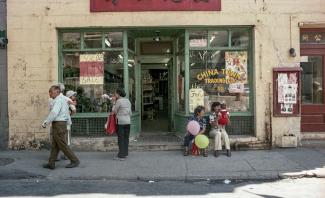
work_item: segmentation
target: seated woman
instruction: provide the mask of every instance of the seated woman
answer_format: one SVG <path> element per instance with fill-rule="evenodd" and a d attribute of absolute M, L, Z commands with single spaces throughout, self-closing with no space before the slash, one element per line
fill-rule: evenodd
<path fill-rule="evenodd" d="M 206 126 L 206 120 L 204 117 L 205 112 L 205 108 L 202 106 L 197 106 L 194 111 L 194 115 L 188 119 L 188 122 L 194 120 L 198 122 L 200 126 L 200 132 L 197 134 L 202 134 L 205 132 Z M 195 136 L 187 132 L 184 138 L 184 156 L 188 156 L 189 154 L 189 147 L 190 143 L 194 140 Z M 205 149 L 203 153 L 203 156 L 206 157 L 208 156 L 208 149 Z"/>
<path fill-rule="evenodd" d="M 211 107 L 211 115 L 209 116 L 210 120 L 211 129 L 209 135 L 212 138 L 214 138 L 214 157 L 218 157 L 219 153 L 222 149 L 222 141 L 223 139 L 227 152 L 227 156 L 229 157 L 231 156 L 230 147 L 230 143 L 228 135 L 226 131 L 225 126 L 230 122 L 229 119 L 229 113 L 226 109 L 226 105 L 225 104 L 221 104 L 218 102 L 214 102 Z M 224 122 L 223 119 L 227 119 Z"/>

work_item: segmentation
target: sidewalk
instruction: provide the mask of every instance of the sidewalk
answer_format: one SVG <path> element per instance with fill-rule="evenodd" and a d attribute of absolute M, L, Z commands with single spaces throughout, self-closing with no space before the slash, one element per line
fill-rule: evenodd
<path fill-rule="evenodd" d="M 76 152 L 81 161 L 80 167 L 72 169 L 67 169 L 63 167 L 69 161 L 61 161 L 56 164 L 56 170 L 50 170 L 44 169 L 40 166 L 48 160 L 49 151 L 6 151 L 0 152 L 0 180 L 11 179 L 23 179 L 38 178 L 42 179 L 89 180 L 170 180 L 191 181 L 191 180 L 208 179 L 275 179 L 287 177 L 302 177 L 304 176 L 325 177 L 325 148 L 299 148 L 295 149 L 284 149 L 232 152 L 231 159 L 222 154 L 216 159 L 211 153 L 207 159 L 201 156 L 193 156 L 183 157 L 181 152 L 173 151 L 145 152 L 131 152 L 129 158 L 125 161 L 118 161 L 112 160 L 116 153 L 110 152 Z M 14 159 L 13 163 L 5 165 L 5 162 L 10 162 L 10 159 Z"/>

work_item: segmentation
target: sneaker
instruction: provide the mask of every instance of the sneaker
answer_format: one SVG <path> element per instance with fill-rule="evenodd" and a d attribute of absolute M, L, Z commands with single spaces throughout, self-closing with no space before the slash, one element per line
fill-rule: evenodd
<path fill-rule="evenodd" d="M 204 157 L 208 157 L 208 150 L 207 149 L 203 151 L 203 155 Z"/>
<path fill-rule="evenodd" d="M 68 160 L 66 156 L 65 155 L 61 155 L 60 159 L 61 158 L 63 160 Z"/>
<path fill-rule="evenodd" d="M 51 165 L 47 163 L 48 164 L 43 164 L 43 166 L 42 167 L 47 169 L 54 170 L 55 169 L 55 165 Z"/>
<path fill-rule="evenodd" d="M 80 162 L 78 161 L 74 162 L 72 162 L 64 167 L 68 168 L 74 168 L 79 166 Z"/>
<path fill-rule="evenodd" d="M 228 148 L 226 156 L 227 155 L 229 157 L 231 157 L 231 152 Z"/>
<path fill-rule="evenodd" d="M 189 148 L 187 147 L 184 148 L 184 153 L 183 154 L 184 156 L 188 156 L 189 154 Z"/>
<path fill-rule="evenodd" d="M 114 160 L 121 161 L 125 161 L 127 159 L 120 157 L 115 157 Z"/>

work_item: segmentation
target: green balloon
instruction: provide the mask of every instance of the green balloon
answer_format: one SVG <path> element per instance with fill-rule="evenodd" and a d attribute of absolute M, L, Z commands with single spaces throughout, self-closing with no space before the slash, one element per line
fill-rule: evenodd
<path fill-rule="evenodd" d="M 195 139 L 195 143 L 198 148 L 203 149 L 207 148 L 209 144 L 209 140 L 207 136 L 203 135 L 197 135 Z"/>

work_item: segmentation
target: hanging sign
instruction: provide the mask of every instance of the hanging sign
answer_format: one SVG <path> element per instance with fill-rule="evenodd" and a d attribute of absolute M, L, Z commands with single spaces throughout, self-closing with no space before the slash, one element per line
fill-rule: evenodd
<path fill-rule="evenodd" d="M 87 85 L 100 85 L 104 84 L 104 55 L 100 53 L 101 54 L 81 54 L 80 57 L 80 84 Z"/>
<path fill-rule="evenodd" d="M 90 12 L 127 12 L 148 11 L 221 11 L 221 0 L 90 0 Z"/>
<path fill-rule="evenodd" d="M 197 106 L 202 105 L 200 106 L 204 106 L 204 90 L 200 88 L 193 88 L 189 90 L 189 106 L 190 112 L 194 112 L 194 110 Z"/>

